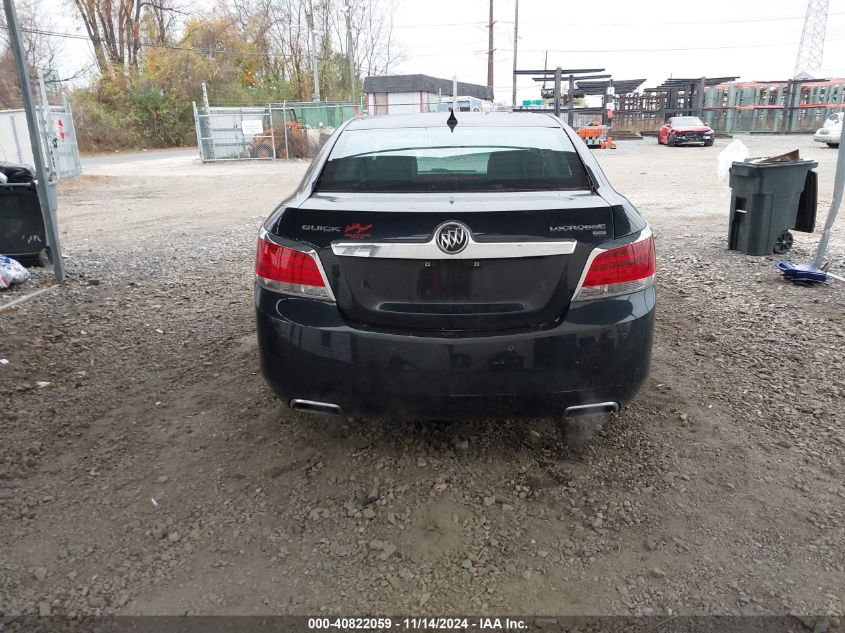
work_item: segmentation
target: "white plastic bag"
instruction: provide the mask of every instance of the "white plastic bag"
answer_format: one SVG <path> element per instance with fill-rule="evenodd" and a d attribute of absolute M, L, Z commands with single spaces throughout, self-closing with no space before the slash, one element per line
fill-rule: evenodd
<path fill-rule="evenodd" d="M 30 278 L 30 274 L 28 270 L 17 261 L 9 257 L 0 255 L 0 289 L 4 289 L 8 288 L 12 285 L 22 283 L 26 281 Z"/>
<path fill-rule="evenodd" d="M 731 165 L 734 162 L 741 162 L 748 158 L 749 151 L 746 145 L 738 139 L 734 139 L 718 154 L 717 179 L 718 186 L 726 185 Z"/>

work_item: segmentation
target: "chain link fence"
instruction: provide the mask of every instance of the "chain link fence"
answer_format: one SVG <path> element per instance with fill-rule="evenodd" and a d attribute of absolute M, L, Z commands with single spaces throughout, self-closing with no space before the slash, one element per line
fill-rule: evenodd
<path fill-rule="evenodd" d="M 211 162 L 241 160 L 266 160 L 296 158 L 313 158 L 326 139 L 346 120 L 358 115 L 361 111 L 358 105 L 347 103 L 315 102 L 283 102 L 254 107 L 201 107 L 193 105 L 198 148 L 203 162 Z"/>
<path fill-rule="evenodd" d="M 45 163 L 50 165 L 58 179 L 66 179 L 80 174 L 82 169 L 70 104 L 65 99 L 61 105 L 44 107 L 38 105 L 37 113 L 41 143 L 40 150 L 45 158 Z M 0 160 L 4 161 L 29 165 L 34 165 L 33 152 L 28 131 L 26 115 L 23 109 L 0 110 Z"/>

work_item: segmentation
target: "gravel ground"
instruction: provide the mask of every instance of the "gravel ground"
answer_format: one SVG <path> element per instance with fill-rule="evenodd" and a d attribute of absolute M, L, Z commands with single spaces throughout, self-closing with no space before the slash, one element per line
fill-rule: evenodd
<path fill-rule="evenodd" d="M 259 222 L 299 179 L 305 163 L 200 165 L 184 155 L 98 165 L 60 190 L 60 221 L 70 276 L 63 286 L 0 313 L 0 425 L 0 612 L 48 614 L 445 613 L 620 614 L 828 614 L 835 629 L 845 603 L 845 325 L 845 283 L 813 288 L 791 285 L 777 277 L 773 257 L 749 257 L 726 251 L 727 192 L 715 183 L 716 156 L 726 140 L 711 148 L 667 148 L 645 139 L 598 155 L 610 178 L 650 218 L 658 243 L 659 311 L 652 375 L 641 394 L 579 451 L 562 442 L 555 420 L 442 423 L 410 420 L 355 423 L 296 415 L 275 401 L 257 371 L 252 300 L 252 257 Z M 803 137 L 743 138 L 755 156 L 797 148 L 819 162 L 822 216 L 829 202 L 836 153 Z M 840 218 L 830 250 L 833 269 L 845 272 L 845 218 Z M 0 295 L 0 305 L 52 281 L 40 273 L 23 287 Z M 798 233 L 795 257 L 808 259 L 818 237 Z"/>

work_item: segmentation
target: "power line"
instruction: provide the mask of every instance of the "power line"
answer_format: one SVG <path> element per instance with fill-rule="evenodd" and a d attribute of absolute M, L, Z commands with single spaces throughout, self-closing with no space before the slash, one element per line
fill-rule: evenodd
<path fill-rule="evenodd" d="M 543 52 L 576 54 L 581 53 L 633 53 L 695 51 L 702 50 L 722 50 L 756 48 L 779 47 L 797 45 L 797 40 L 787 42 L 727 45 L 723 46 L 691 46 L 656 48 L 624 49 L 524 49 L 520 48 L 520 52 L 532 53 Z M 438 56 L 451 55 L 457 53 L 466 53 L 481 54 L 487 52 L 482 50 L 469 50 L 463 47 L 459 50 L 425 54 L 413 54 L 413 57 Z M 827 38 L 826 42 L 844 41 L 845 38 Z M 509 48 L 497 47 L 497 51 L 513 51 Z"/>
<path fill-rule="evenodd" d="M 213 48 L 194 47 L 143 42 L 140 47 L 199 52 L 209 54 L 227 54 L 245 56 L 270 57 L 287 57 L 283 54 L 270 52 L 264 53 Z M 87 35 L 38 29 L 24 29 L 22 31 L 29 33 L 61 38 L 112 44 L 117 43 L 112 39 L 103 37 L 91 38 Z M 402 48 L 420 48 L 424 49 L 437 48 L 445 48 L 456 49 L 456 44 L 433 44 L 422 46 L 406 46 Z M 465 47 L 461 46 L 456 50 L 443 53 L 448 55 L 452 52 L 476 52 L 474 51 L 466 51 Z M 414 57 L 427 55 L 421 54 L 414 54 Z M 428 54 L 432 56 L 438 54 Z"/>
<path fill-rule="evenodd" d="M 753 48 L 782 47 L 786 45 L 797 45 L 798 41 L 786 42 L 781 41 L 776 43 L 744 44 L 717 46 L 700 46 L 696 47 L 692 46 L 657 48 L 627 49 L 548 49 L 549 52 L 560 53 L 623 53 L 646 52 L 673 52 L 682 51 L 715 50 L 740 49 Z M 525 52 L 543 52 L 547 49 L 521 49 Z M 843 41 L 844 38 L 828 38 L 828 41 Z M 501 50 L 511 50 L 509 49 L 498 49 Z"/>
<path fill-rule="evenodd" d="M 799 16 L 790 16 L 728 20 L 703 20 L 681 21 L 666 21 L 642 23 L 632 22 L 590 23 L 590 26 L 627 26 L 678 25 L 715 24 L 719 25 L 732 24 L 787 21 L 796 20 L 803 20 L 805 16 L 801 15 Z M 568 26 L 566 27 L 577 26 L 570 23 L 538 22 L 533 22 L 520 21 L 524 25 L 529 24 L 555 27 Z M 830 12 L 828 16 L 839 15 L 845 15 L 845 12 Z"/>
<path fill-rule="evenodd" d="M 424 50 L 434 48 L 450 48 L 465 49 L 469 46 L 474 46 L 470 43 L 459 44 L 451 43 L 447 43 L 443 44 L 432 44 L 410 45 L 406 45 L 402 48 L 411 49 L 422 49 Z M 485 54 L 488 49 L 484 49 Z"/>
<path fill-rule="evenodd" d="M 225 49 L 192 47 L 142 42 L 140 46 L 146 48 L 156 48 L 172 50 L 188 51 L 199 52 L 209 54 L 228 54 L 244 56 L 271 57 L 286 57 L 286 55 L 268 52 L 264 53 L 244 51 L 236 51 Z M 87 35 L 62 32 L 50 31 L 38 29 L 21 28 L 23 32 L 61 38 L 82 40 L 96 43 L 117 44 L 113 39 L 100 37 L 98 38 L 92 38 Z M 2 26 L 1 28 L 5 29 L 8 27 Z"/>
<path fill-rule="evenodd" d="M 428 24 L 404 25 L 393 25 L 393 29 L 432 28 L 450 27 L 463 26 L 486 26 L 487 22 L 462 22 L 458 23 Z"/>

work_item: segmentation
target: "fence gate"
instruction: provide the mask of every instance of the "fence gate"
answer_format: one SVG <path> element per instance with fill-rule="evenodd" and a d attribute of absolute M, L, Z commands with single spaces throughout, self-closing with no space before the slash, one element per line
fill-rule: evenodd
<path fill-rule="evenodd" d="M 46 119 L 45 123 L 46 133 L 42 135 L 43 142 L 51 147 L 54 163 L 53 167 L 59 180 L 81 174 L 82 170 L 72 113 L 69 103 L 64 99 L 62 106 L 50 106 L 43 114 Z"/>
<path fill-rule="evenodd" d="M 82 171 L 72 114 L 69 103 L 65 100 L 61 106 L 37 107 L 42 147 L 40 148 L 47 164 L 51 165 L 58 179 L 64 179 L 79 175 Z M 35 164 L 29 139 L 25 112 L 21 109 L 0 111 L 0 160 L 31 165 Z"/>
<path fill-rule="evenodd" d="M 193 103 L 197 141 L 202 161 L 207 162 L 242 160 L 265 160 L 293 158 L 313 158 L 330 134 L 346 120 L 355 116 L 360 112 L 359 107 L 349 103 L 305 102 L 282 102 L 256 107 L 199 107 Z"/>

